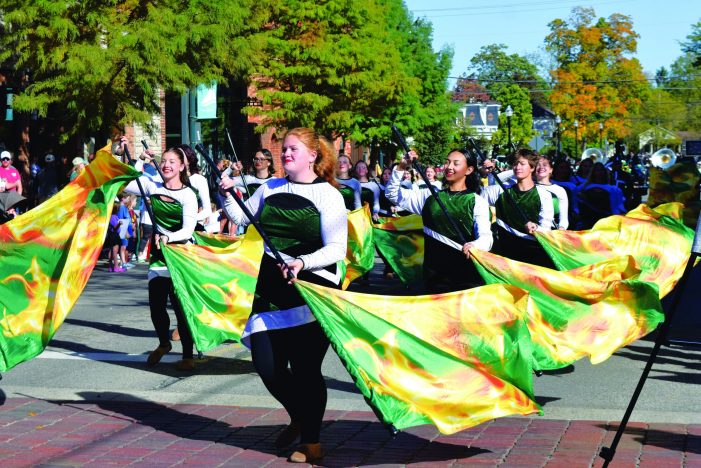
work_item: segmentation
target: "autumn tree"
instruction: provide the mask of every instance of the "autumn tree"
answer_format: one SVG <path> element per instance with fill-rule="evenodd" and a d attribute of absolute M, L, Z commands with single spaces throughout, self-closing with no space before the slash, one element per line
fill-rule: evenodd
<path fill-rule="evenodd" d="M 250 32 L 254 30 L 260 18 L 252 0 L 216 0 L 184 2 L 177 0 L 144 1 L 128 0 L 100 0 L 85 2 L 4 0 L 2 4 L 3 29 L 0 35 L 0 62 L 9 63 L 17 72 L 28 73 L 28 85 L 15 97 L 14 108 L 21 112 L 35 111 L 41 116 L 46 116 L 50 109 L 58 110 L 66 137 L 80 132 L 107 131 L 112 127 L 132 123 L 150 124 L 153 114 L 159 112 L 158 94 L 160 90 L 182 92 L 199 84 L 244 74 L 251 62 L 253 50 Z"/>
<path fill-rule="evenodd" d="M 491 99 L 489 92 L 485 87 L 478 82 L 477 78 L 472 75 L 463 74 L 457 81 L 452 93 L 452 101 L 461 103 L 480 102 L 489 102 Z"/>
<path fill-rule="evenodd" d="M 630 117 L 638 112 L 650 89 L 638 60 L 633 57 L 637 49 L 638 34 L 634 32 L 631 17 L 615 13 L 606 18 L 596 18 L 594 9 L 575 7 L 569 20 L 556 19 L 549 23 L 550 33 L 545 40 L 547 51 L 553 55 L 558 67 L 551 72 L 555 85 L 550 97 L 552 110 L 562 116 L 564 135 L 570 138 L 574 136 L 573 120 L 579 121 L 579 140 L 598 141 L 599 123 L 604 125 L 605 138 L 619 138 L 627 135 L 631 132 Z"/>

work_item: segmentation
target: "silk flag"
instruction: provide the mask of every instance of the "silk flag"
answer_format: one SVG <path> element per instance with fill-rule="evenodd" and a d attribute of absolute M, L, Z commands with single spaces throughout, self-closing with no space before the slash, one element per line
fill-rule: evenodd
<path fill-rule="evenodd" d="M 226 247 L 237 242 L 242 238 L 238 236 L 232 236 L 224 234 L 218 234 L 194 231 L 193 236 L 196 244 L 209 246 L 216 247 Z"/>
<path fill-rule="evenodd" d="M 495 285 L 439 295 L 407 297 L 371 295 L 332 289 L 297 280 L 296 285 L 310 307 L 357 386 L 385 424 L 391 424 L 400 429 L 431 422 L 443 433 L 450 434 L 498 417 L 540 412 L 539 406 L 534 402 L 531 369 L 531 342 L 525 321 L 528 296 L 523 290 L 507 285 Z"/>
<path fill-rule="evenodd" d="M 373 237 L 375 245 L 381 256 L 392 268 L 402 282 L 406 285 L 421 283 L 423 275 L 424 243 L 422 218 L 416 214 L 397 218 L 382 218 L 380 224 L 373 226 Z"/>
<path fill-rule="evenodd" d="M 694 231 L 685 226 L 682 220 L 683 205 L 676 203 L 669 203 L 652 209 L 645 205 L 641 205 L 624 216 L 611 216 L 598 221 L 590 231 L 573 231 L 557 230 L 544 233 L 536 232 L 536 238 L 544 248 L 559 270 L 569 270 L 622 256 L 631 255 L 641 271 L 638 279 L 656 284 L 659 289 L 659 294 L 662 298 L 672 290 L 680 278 L 690 254 Z"/>
<path fill-rule="evenodd" d="M 122 185 L 139 175 L 134 169 L 120 163 L 103 149 L 78 177 L 54 196 L 37 207 L 0 226 L 0 334 L 0 371 L 5 371 L 40 354 L 63 322 L 83 290 L 98 259 L 106 234 L 115 196 Z"/>
<path fill-rule="evenodd" d="M 344 290 L 348 287 L 352 281 L 370 271 L 374 265 L 374 250 L 372 221 L 368 205 L 364 204 L 362 208 L 352 211 L 348 213 L 348 234 L 346 258 L 344 262 L 346 266 L 346 273 L 342 287 Z"/>
<path fill-rule="evenodd" d="M 512 260 L 492 253 L 472 250 L 471 255 L 478 270 L 488 284 L 508 284 L 527 290 L 533 305 L 528 310 L 527 321 L 533 343 L 534 370 L 551 370 L 564 367 L 587 355 L 594 365 L 603 361 L 620 348 L 653 331 L 664 318 L 656 286 L 640 280 L 641 273 L 631 256 L 622 256 L 567 271 L 559 271 Z"/>
<path fill-rule="evenodd" d="M 228 340 L 238 341 L 244 328 L 251 311 L 261 259 L 263 254 L 263 242 L 257 230 L 251 226 L 242 240 L 234 241 L 223 247 L 212 245 L 180 244 L 169 244 L 164 247 L 164 256 L 175 287 L 176 295 L 183 309 L 197 349 L 203 352 L 207 351 Z M 215 238 L 223 241 L 227 239 Z"/>

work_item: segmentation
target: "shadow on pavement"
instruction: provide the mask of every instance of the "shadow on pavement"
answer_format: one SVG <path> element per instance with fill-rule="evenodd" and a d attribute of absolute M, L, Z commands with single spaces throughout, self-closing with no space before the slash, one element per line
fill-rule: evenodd
<path fill-rule="evenodd" d="M 246 408 L 223 408 L 223 413 L 217 419 L 182 411 L 188 407 L 209 409 L 199 405 L 165 405 L 138 399 L 127 394 L 109 393 L 110 400 L 99 397 L 105 393 L 83 392 L 79 394 L 85 401 L 51 401 L 56 404 L 80 406 L 89 403 L 98 406 L 101 410 L 113 413 L 115 417 L 128 418 L 140 425 L 171 434 L 184 439 L 208 441 L 285 457 L 291 450 L 280 451 L 274 447 L 274 440 L 286 424 L 265 424 L 265 414 Z M 407 432 L 401 432 L 393 438 L 383 425 L 376 421 L 348 420 L 326 420 L 322 429 L 321 440 L 327 454 L 321 462 L 322 466 L 353 466 L 364 463 L 371 463 L 380 456 L 383 464 L 403 464 L 409 462 L 436 462 L 460 458 L 464 463 L 469 457 L 490 451 L 476 447 L 432 441 Z M 257 418 L 262 418 L 262 424 L 255 423 Z M 248 418 L 256 425 L 248 425 Z"/>
<path fill-rule="evenodd" d="M 93 328 L 99 330 L 121 335 L 136 337 L 153 337 L 155 340 L 155 331 L 151 330 L 147 330 L 128 327 L 121 325 L 102 322 L 82 320 L 78 319 L 68 318 L 63 321 L 68 324 Z"/>
<path fill-rule="evenodd" d="M 690 454 L 701 454 L 701 436 L 697 435 L 665 431 L 656 429 L 649 429 L 633 427 L 626 427 L 623 435 L 632 436 L 634 440 L 642 445 L 653 446 L 672 451 Z M 617 424 L 608 425 L 604 424 L 598 424 L 597 426 L 608 431 L 613 436 L 618 428 Z M 621 450 L 620 445 L 617 450 Z"/>
<path fill-rule="evenodd" d="M 127 368 L 150 372 L 170 377 L 183 378 L 198 375 L 226 375 L 255 374 L 255 370 L 250 360 L 212 356 L 206 356 L 202 359 L 196 359 L 196 367 L 194 372 L 185 372 L 177 370 L 174 362 L 162 362 L 152 367 L 145 365 L 149 350 L 143 354 L 143 360 L 133 360 L 135 356 L 124 354 L 124 360 L 102 360 L 102 362 Z M 50 343 L 50 348 L 58 348 L 80 354 L 101 353 L 112 353 L 118 358 L 119 354 L 112 351 L 94 348 L 83 344 L 53 339 Z M 180 353 L 177 344 L 174 344 L 173 350 L 169 354 L 180 358 Z"/>
<path fill-rule="evenodd" d="M 676 346 L 673 348 L 663 346 L 657 356 L 652 368 L 650 379 L 661 380 L 694 384 L 701 384 L 701 351 L 698 347 L 690 346 Z M 652 349 L 646 346 L 634 345 L 630 345 L 616 352 L 616 356 L 638 361 L 647 362 Z M 674 366 L 678 369 L 659 369 L 660 365 Z"/>

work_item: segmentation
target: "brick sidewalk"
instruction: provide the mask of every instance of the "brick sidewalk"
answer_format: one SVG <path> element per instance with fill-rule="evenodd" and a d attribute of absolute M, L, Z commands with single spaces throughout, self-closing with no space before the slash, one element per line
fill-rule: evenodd
<path fill-rule="evenodd" d="M 277 453 L 272 442 L 288 420 L 283 410 L 228 406 L 170 405 L 139 401 L 133 402 L 103 401 L 94 403 L 10 398 L 0 408 L 0 464 L 4 467 L 31 466 L 91 466 L 95 467 L 136 465 L 153 467 L 178 465 L 219 466 L 293 466 L 286 462 L 286 453 Z M 400 466 L 405 464 L 431 466 L 541 466 L 571 468 L 602 465 L 602 461 L 597 455 L 602 445 L 609 446 L 616 427 L 604 422 L 551 420 L 539 418 L 502 418 L 450 436 L 441 435 L 432 425 L 413 428 L 392 438 L 371 412 L 327 411 L 321 439 L 327 453 L 322 466 L 345 466 L 368 465 Z M 613 467 L 701 467 L 701 425 L 661 424 L 638 424 L 630 425 L 619 445 Z"/>

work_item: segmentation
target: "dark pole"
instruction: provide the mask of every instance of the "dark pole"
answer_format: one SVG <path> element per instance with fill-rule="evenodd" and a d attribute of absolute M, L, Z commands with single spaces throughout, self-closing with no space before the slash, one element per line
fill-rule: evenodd
<path fill-rule="evenodd" d="M 508 142 L 508 147 L 511 148 L 511 117 L 509 116 L 507 116 Z"/>
<path fill-rule="evenodd" d="M 557 115 L 555 120 L 556 124 L 556 135 L 557 139 L 556 154 L 556 158 L 559 159 L 561 151 L 561 128 L 560 130 L 561 119 L 559 115 Z"/>
<path fill-rule="evenodd" d="M 240 162 L 237 156 L 235 148 L 228 129 L 229 128 L 225 127 L 225 132 L 230 146 L 232 150 L 233 157 L 235 162 Z M 240 177 L 241 177 L 246 193 L 248 198 L 250 198 L 251 194 L 248 188 L 245 176 L 246 175 L 242 163 L 242 168 Z M 221 176 L 218 177 L 221 178 Z"/>
<path fill-rule="evenodd" d="M 693 269 L 694 264 L 697 257 L 701 256 L 701 214 L 697 223 L 695 236 L 692 246 L 691 252 L 682 276 L 679 281 L 669 309 L 665 314 L 665 320 L 658 331 L 658 335 L 651 353 L 630 401 L 623 418 L 618 428 L 610 447 L 605 447 L 600 451 L 600 455 L 605 461 L 603 468 L 607 467 L 614 458 L 617 446 L 622 436 L 646 380 L 662 344 L 666 341 L 673 317 L 680 302 L 688 279 Z"/>
<path fill-rule="evenodd" d="M 575 119 L 573 125 L 574 125 L 575 133 L 575 149 L 574 153 L 576 153 L 572 156 L 574 156 L 576 160 L 579 156 L 578 141 L 578 121 L 579 120 Z"/>

